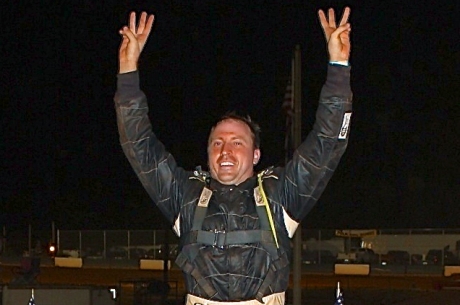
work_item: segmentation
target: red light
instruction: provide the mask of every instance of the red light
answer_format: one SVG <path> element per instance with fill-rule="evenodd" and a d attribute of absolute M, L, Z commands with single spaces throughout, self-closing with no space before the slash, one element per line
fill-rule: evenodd
<path fill-rule="evenodd" d="M 50 243 L 48 249 L 48 254 L 52 257 L 54 257 L 56 255 L 57 249 L 55 245 L 56 244 Z"/>

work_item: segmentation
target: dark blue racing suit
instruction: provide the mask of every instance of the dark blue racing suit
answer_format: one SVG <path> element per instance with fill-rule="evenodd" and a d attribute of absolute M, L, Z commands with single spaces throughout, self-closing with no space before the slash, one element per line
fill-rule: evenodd
<path fill-rule="evenodd" d="M 147 192 L 180 237 L 181 254 L 178 263 L 184 272 L 187 293 L 210 300 L 233 302 L 258 299 L 277 293 L 283 293 L 288 289 L 289 275 L 290 239 L 300 222 L 313 207 L 326 186 L 347 146 L 349 121 L 352 107 L 352 93 L 350 87 L 350 67 L 329 65 L 326 80 L 321 92 L 315 123 L 311 132 L 294 153 L 292 159 L 285 166 L 267 169 L 261 176 L 263 187 L 273 219 L 274 229 L 267 225 L 266 217 L 257 210 L 254 190 L 258 185 L 258 178 L 255 176 L 238 185 L 223 185 L 211 178 L 207 172 L 185 170 L 177 165 L 173 157 L 154 134 L 148 115 L 147 98 L 140 89 L 138 72 L 119 74 L 115 104 L 121 145 L 126 156 Z M 200 220 L 196 216 L 197 204 L 204 187 L 213 192 Z M 258 238 L 246 237 L 252 234 L 257 233 Z M 273 234 L 276 234 L 278 245 L 273 241 Z M 264 234 L 272 229 L 272 235 Z"/>

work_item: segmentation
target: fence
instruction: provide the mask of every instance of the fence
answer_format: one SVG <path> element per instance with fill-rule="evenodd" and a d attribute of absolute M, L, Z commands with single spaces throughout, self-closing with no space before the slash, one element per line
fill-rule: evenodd
<path fill-rule="evenodd" d="M 340 255 L 361 248 L 365 248 L 374 254 L 379 263 L 384 262 L 414 264 L 420 263 L 435 264 L 458 264 L 460 260 L 460 229 L 415 229 L 355 230 L 302 230 L 302 261 L 314 264 L 335 262 Z M 98 231 L 82 230 L 57 230 L 55 235 L 58 248 L 58 255 L 87 258 L 116 259 L 137 259 L 142 258 L 163 259 L 167 257 L 173 260 L 177 253 L 178 239 L 171 230 L 102 230 Z M 4 252 L 14 255 L 20 255 L 26 250 L 46 252 L 47 243 L 51 240 L 52 232 L 34 231 L 27 227 L 23 232 L 7 232 L 6 237 L 2 243 Z"/>
<path fill-rule="evenodd" d="M 162 259 L 166 257 L 170 259 L 174 259 L 177 253 L 178 238 L 169 230 L 115 230 L 93 231 L 64 231 L 58 230 L 57 235 L 57 244 L 59 255 L 76 257 L 91 258 L 137 259 L 141 258 Z"/>
<path fill-rule="evenodd" d="M 408 265 L 417 264 L 456 265 L 460 264 L 460 229 L 396 229 L 374 230 L 329 230 L 307 231 L 302 237 L 302 247 L 305 258 L 310 262 L 316 263 L 321 262 L 334 262 L 338 260 L 360 260 L 365 263 L 392 264 Z"/>

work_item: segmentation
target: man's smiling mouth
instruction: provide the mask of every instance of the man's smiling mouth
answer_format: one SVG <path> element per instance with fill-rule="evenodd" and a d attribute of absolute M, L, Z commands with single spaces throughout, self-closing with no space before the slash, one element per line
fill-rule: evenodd
<path fill-rule="evenodd" d="M 230 161 L 224 161 L 219 163 L 220 167 L 224 167 L 233 166 L 235 165 L 235 163 Z"/>
<path fill-rule="evenodd" d="M 221 162 L 220 165 L 221 167 L 228 166 L 234 166 L 234 163 L 233 162 L 225 161 L 223 162 Z"/>

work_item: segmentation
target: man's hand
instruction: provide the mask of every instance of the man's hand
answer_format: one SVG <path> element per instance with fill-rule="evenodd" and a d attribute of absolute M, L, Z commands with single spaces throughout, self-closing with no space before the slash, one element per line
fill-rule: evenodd
<path fill-rule="evenodd" d="M 350 14 L 350 8 L 346 7 L 344 11 L 343 15 L 338 27 L 335 20 L 335 14 L 333 9 L 331 7 L 328 11 L 328 15 L 327 19 L 325 13 L 321 10 L 319 10 L 318 14 L 321 25 L 325 36 L 329 54 L 329 61 L 348 61 L 349 59 L 351 46 L 350 43 L 350 35 L 351 27 L 348 22 L 348 18 Z"/>
<path fill-rule="evenodd" d="M 152 15 L 147 16 L 147 12 L 142 12 L 136 28 L 136 13 L 132 12 L 130 15 L 129 26 L 124 26 L 119 32 L 122 36 L 122 42 L 119 51 L 119 73 L 125 73 L 137 70 L 137 66 L 140 55 L 150 34 L 154 20 L 154 16 Z"/>

